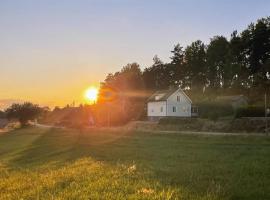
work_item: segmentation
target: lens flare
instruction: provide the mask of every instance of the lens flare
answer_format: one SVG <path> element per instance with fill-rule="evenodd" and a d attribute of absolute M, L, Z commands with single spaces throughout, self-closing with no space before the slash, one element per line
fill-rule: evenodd
<path fill-rule="evenodd" d="M 85 91 L 85 95 L 84 95 L 86 100 L 93 103 L 94 102 L 96 102 L 98 97 L 98 88 L 92 87 L 90 88 L 89 88 Z"/>

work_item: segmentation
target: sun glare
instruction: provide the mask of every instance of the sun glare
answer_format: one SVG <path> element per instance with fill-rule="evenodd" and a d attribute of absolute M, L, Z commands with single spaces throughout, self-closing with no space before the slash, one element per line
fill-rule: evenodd
<path fill-rule="evenodd" d="M 97 101 L 98 95 L 98 88 L 92 87 L 90 88 L 88 88 L 85 92 L 85 98 L 87 101 L 92 103 Z"/>

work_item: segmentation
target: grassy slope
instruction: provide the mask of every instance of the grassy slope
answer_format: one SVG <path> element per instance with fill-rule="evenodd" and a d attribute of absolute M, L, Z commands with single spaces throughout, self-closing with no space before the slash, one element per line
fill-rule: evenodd
<path fill-rule="evenodd" d="M 270 199 L 270 139 L 265 137 L 243 136 L 209 136 L 152 134 L 139 132 L 115 132 L 94 130 L 86 132 L 67 130 L 29 128 L 15 131 L 0 136 L 0 199 L 125 199 Z"/>

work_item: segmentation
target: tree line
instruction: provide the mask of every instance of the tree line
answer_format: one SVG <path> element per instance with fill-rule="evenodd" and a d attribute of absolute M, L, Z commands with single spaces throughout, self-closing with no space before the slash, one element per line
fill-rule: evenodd
<path fill-rule="evenodd" d="M 111 115 L 110 119 L 115 120 L 116 123 L 136 119 L 141 116 L 146 116 L 145 101 L 150 94 L 157 90 L 167 89 L 170 87 L 180 87 L 185 90 L 192 99 L 194 103 L 199 103 L 203 101 L 210 102 L 220 95 L 236 95 L 243 94 L 248 96 L 251 104 L 262 103 L 264 92 L 269 94 L 270 84 L 270 17 L 258 19 L 256 23 L 251 23 L 247 28 L 240 32 L 235 30 L 228 39 L 223 36 L 215 36 L 210 39 L 210 43 L 206 44 L 200 40 L 195 41 L 183 48 L 180 44 L 176 44 L 171 51 L 170 61 L 165 63 L 156 55 L 153 59 L 153 64 L 143 69 L 135 62 L 127 65 L 117 72 L 108 74 L 101 86 L 101 91 L 111 88 L 117 93 L 120 98 L 116 98 L 108 105 L 100 100 L 97 105 L 100 119 L 104 124 L 108 119 L 107 114 L 109 108 Z"/>
<path fill-rule="evenodd" d="M 156 55 L 153 59 L 153 64 L 141 70 L 140 66 L 136 63 L 129 64 L 121 69 L 120 71 L 113 74 L 108 74 L 104 82 L 104 85 L 118 88 L 120 90 L 140 90 L 144 89 L 148 91 L 152 91 L 169 88 L 171 86 L 180 87 L 194 95 L 203 95 L 206 97 L 213 97 L 223 94 L 245 94 L 250 96 L 252 92 L 255 98 L 261 92 L 269 91 L 270 81 L 270 17 L 258 19 L 256 23 L 252 23 L 244 30 L 240 32 L 234 30 L 229 39 L 223 36 L 214 36 L 208 45 L 199 40 L 193 42 L 185 48 L 179 44 L 175 45 L 171 52 L 170 62 L 165 63 Z"/>

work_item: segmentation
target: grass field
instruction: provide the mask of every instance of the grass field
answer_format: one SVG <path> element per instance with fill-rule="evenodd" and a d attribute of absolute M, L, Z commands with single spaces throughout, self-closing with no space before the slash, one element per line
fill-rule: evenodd
<path fill-rule="evenodd" d="M 209 136 L 166 134 L 154 134 L 139 132 L 134 132 L 90 130 L 83 132 L 71 130 L 31 128 L 27 128 L 0 135 L 0 199 L 22 199 L 26 200 L 37 199 L 64 199 L 163 199 L 270 199 L 270 139 L 262 136 Z"/>

